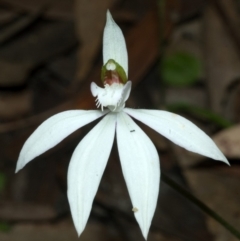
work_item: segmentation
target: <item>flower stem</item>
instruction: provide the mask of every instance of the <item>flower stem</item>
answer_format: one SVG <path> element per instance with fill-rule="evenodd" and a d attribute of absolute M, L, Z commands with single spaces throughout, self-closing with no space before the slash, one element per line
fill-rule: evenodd
<path fill-rule="evenodd" d="M 163 181 L 186 198 L 192 202 L 196 205 L 204 212 L 210 216 L 214 219 L 224 227 L 230 232 L 239 240 L 240 240 L 240 232 L 231 225 L 219 215 L 206 205 L 189 192 L 184 188 L 179 185 L 172 179 L 163 173 L 161 175 L 162 182 Z"/>

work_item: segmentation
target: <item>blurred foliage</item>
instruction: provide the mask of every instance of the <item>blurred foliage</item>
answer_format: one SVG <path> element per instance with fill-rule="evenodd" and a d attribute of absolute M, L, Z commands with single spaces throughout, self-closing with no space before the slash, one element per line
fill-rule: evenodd
<path fill-rule="evenodd" d="M 9 223 L 4 222 L 0 222 L 0 231 L 3 232 L 9 232 L 11 228 L 11 225 L 7 224 Z"/>
<path fill-rule="evenodd" d="M 164 83 L 168 85 L 168 86 L 179 87 L 183 87 L 193 85 L 197 81 L 200 76 L 201 70 L 201 64 L 199 60 L 193 55 L 189 53 L 185 52 L 178 52 L 168 56 L 165 56 L 162 60 L 161 68 L 161 72 Z"/>
<path fill-rule="evenodd" d="M 6 185 L 6 177 L 4 173 L 0 173 L 0 194 L 2 193 Z M 3 232 L 8 232 L 10 229 L 10 225 L 5 222 L 0 222 L 0 231 Z"/>
<path fill-rule="evenodd" d="M 202 108 L 187 104 L 183 103 L 179 103 L 175 104 L 167 105 L 166 109 L 172 112 L 179 112 L 192 115 L 193 116 L 197 118 L 202 120 L 207 121 L 216 125 L 217 127 L 222 128 L 226 128 L 232 126 L 232 123 L 228 120 L 213 112 L 207 109 Z"/>

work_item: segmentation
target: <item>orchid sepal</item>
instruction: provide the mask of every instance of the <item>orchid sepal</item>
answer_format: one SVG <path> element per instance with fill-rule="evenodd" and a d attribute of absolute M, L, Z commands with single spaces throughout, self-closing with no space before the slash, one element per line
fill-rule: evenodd
<path fill-rule="evenodd" d="M 110 60 L 114 60 L 118 65 L 122 67 L 126 75 L 127 78 L 128 76 L 128 55 L 124 36 L 123 35 L 122 31 L 112 18 L 111 14 L 108 9 L 107 14 L 107 21 L 104 29 L 103 40 L 103 65 L 107 65 L 105 64 Z"/>

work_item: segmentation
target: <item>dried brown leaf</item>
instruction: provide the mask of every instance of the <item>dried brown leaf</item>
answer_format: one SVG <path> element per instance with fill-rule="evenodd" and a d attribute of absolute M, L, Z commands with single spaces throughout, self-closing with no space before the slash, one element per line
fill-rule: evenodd
<path fill-rule="evenodd" d="M 213 138 L 216 143 L 222 152 L 229 158 L 240 158 L 240 124 L 234 126 L 224 130 L 215 135 Z"/>
<path fill-rule="evenodd" d="M 26 220 L 35 221 L 50 220 L 56 217 L 56 213 L 52 207 L 45 205 L 44 205 L 29 203 L 11 202 L 7 201 L 9 202 L 2 202 L 0 203 L 1 207 L 0 212 L 0 219 L 6 221 L 28 221 Z"/>
<path fill-rule="evenodd" d="M 31 112 L 32 106 L 32 93 L 33 92 L 28 89 L 25 90 L 17 93 L 12 93 L 0 92 L 0 119 L 2 120 L 6 120 L 15 119 L 27 114 Z"/>
<path fill-rule="evenodd" d="M 11 87 L 23 85 L 25 83 L 30 71 L 32 66 L 31 65 L 30 63 L 23 63 L 25 62 L 20 63 L 16 63 L 8 61 L 6 61 L 2 59 L 0 59 L 0 74 L 1 72 L 0 79 L 0 86 L 3 87 Z"/>
<path fill-rule="evenodd" d="M 81 83 L 83 80 L 89 73 L 92 67 L 94 61 L 96 57 L 99 52 L 102 41 L 102 32 L 105 24 L 106 18 L 106 10 L 112 6 L 114 2 L 111 0 L 105 0 L 101 1 L 95 0 L 91 1 L 85 0 L 75 0 L 75 10 L 76 20 L 77 34 L 81 45 L 78 52 L 78 66 L 76 76 L 76 80 L 74 85 L 78 85 L 79 81 Z"/>
<path fill-rule="evenodd" d="M 54 224 L 18 224 L 12 227 L 11 231 L 6 233 L 2 232 L 0 234 L 0 241 L 24 241 L 28 240 L 35 241 L 55 241 L 53 240 L 62 241 L 79 241 L 79 238 L 77 234 L 73 224 L 71 220 L 63 222 Z M 89 222 L 85 230 L 81 236 L 81 241 L 99 240 L 100 241 L 120 241 L 119 234 L 116 229 L 111 226 L 104 225 L 104 223 Z"/>
<path fill-rule="evenodd" d="M 214 7 L 210 3 L 205 10 L 205 17 L 204 15 L 205 25 L 204 27 L 205 31 L 205 51 L 207 75 L 207 80 L 208 89 L 210 96 L 211 106 L 213 110 L 220 114 L 224 113 L 222 103 L 224 94 L 227 88 L 234 80 L 240 76 L 240 59 L 237 53 L 236 47 L 229 34 L 218 13 Z"/>
<path fill-rule="evenodd" d="M 237 175 L 233 175 L 233 171 L 234 167 L 225 167 L 227 168 L 211 169 L 210 170 L 204 169 L 189 169 L 184 171 L 186 177 L 191 188 L 196 196 L 208 206 L 213 209 L 216 213 L 220 215 L 236 228 L 239 229 L 240 225 L 240 212 L 239 210 L 240 194 L 238 190 L 239 188 L 239 171 Z M 207 216 L 208 220 L 208 227 L 215 237 L 214 241 L 237 241 L 238 239 L 233 236 L 230 232 L 210 217 Z"/>
<path fill-rule="evenodd" d="M 4 4 L 16 10 L 26 11 L 32 13 L 39 11 L 39 10 L 44 8 L 45 10 L 43 14 L 46 17 L 51 19 L 72 20 L 74 19 L 73 14 L 74 4 L 74 0 L 57 0 L 59 1 L 53 0 L 20 0 L 22 1 L 16 0 L 1 0 Z"/>
<path fill-rule="evenodd" d="M 0 45 L 7 42 L 9 40 L 13 37 L 21 32 L 31 25 L 35 21 L 40 17 L 41 13 L 42 12 L 38 12 L 36 13 L 21 17 L 22 18 L 18 19 L 6 28 L 1 31 L 0 36 Z"/>
<path fill-rule="evenodd" d="M 14 12 L 8 10 L 2 9 L 0 9 L 0 26 L 4 25 L 9 23 L 18 16 L 18 14 Z"/>
<path fill-rule="evenodd" d="M 30 71 L 42 64 L 51 58 L 55 57 L 55 56 L 65 52 L 71 48 L 75 45 L 77 41 L 74 32 L 73 23 L 63 23 L 65 22 L 57 23 L 53 23 L 43 24 L 24 34 L 10 43 L 5 45 L 0 50 L 0 70 L 1 74 L 0 79 L 0 85 L 5 87 L 9 87 L 23 84 L 25 82 Z"/>

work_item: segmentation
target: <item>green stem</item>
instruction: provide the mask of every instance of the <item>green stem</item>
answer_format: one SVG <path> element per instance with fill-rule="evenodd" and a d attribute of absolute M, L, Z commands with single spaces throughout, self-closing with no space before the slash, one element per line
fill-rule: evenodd
<path fill-rule="evenodd" d="M 179 185 L 173 180 L 166 175 L 162 173 L 161 176 L 162 181 L 163 181 L 174 189 L 186 198 L 192 202 L 196 205 L 203 211 L 214 219 L 224 227 L 230 232 L 237 238 L 240 240 L 240 232 L 237 230 L 219 215 L 211 209 L 198 199 L 185 189 Z"/>

